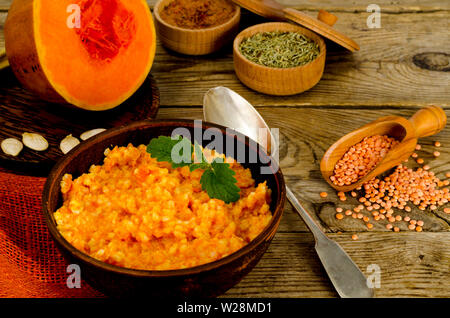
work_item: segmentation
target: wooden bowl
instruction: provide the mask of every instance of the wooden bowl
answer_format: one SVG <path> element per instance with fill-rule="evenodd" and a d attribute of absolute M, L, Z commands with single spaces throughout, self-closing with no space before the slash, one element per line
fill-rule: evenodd
<path fill-rule="evenodd" d="M 223 24 L 214 27 L 201 29 L 191 29 L 181 28 L 170 24 L 163 20 L 159 14 L 163 7 L 174 0 L 159 0 L 155 5 L 153 10 L 156 29 L 159 39 L 164 46 L 179 53 L 190 55 L 203 55 L 212 53 L 219 50 L 226 44 L 231 42 L 238 30 L 241 12 L 240 7 L 236 5 L 236 10 L 234 16 L 229 20 Z"/>
<path fill-rule="evenodd" d="M 319 36 L 307 29 L 293 24 L 281 22 L 272 22 L 255 25 L 244 30 L 235 38 L 233 48 L 234 66 L 237 77 L 247 86 L 259 92 L 271 95 L 278 95 L 282 96 L 298 94 L 311 88 L 318 83 L 322 76 L 324 70 L 326 53 L 326 46 L 324 40 Z M 241 42 L 245 39 L 261 32 L 272 32 L 275 31 L 280 31 L 297 32 L 302 34 L 314 41 L 319 45 L 320 53 L 318 57 L 306 65 L 289 68 L 276 68 L 260 65 L 249 60 L 243 56 L 239 49 Z"/>
<path fill-rule="evenodd" d="M 194 136 L 194 127 L 201 128 L 202 133 L 209 128 L 219 129 L 225 146 L 224 153 L 228 153 L 226 147 L 234 142 L 239 150 L 240 145 L 245 147 L 247 159 L 250 154 L 259 155 L 262 162 L 267 162 L 271 159 L 266 153 L 249 144 L 249 138 L 238 133 L 232 134 L 223 127 L 203 122 L 202 126 L 190 120 L 157 120 L 136 122 L 127 126 L 110 129 L 84 142 L 71 151 L 68 155 L 59 161 L 50 173 L 43 192 L 43 211 L 50 234 L 63 254 L 71 264 L 78 264 L 81 268 L 81 276 L 94 287 L 108 295 L 113 296 L 139 297 L 146 296 L 196 296 L 207 297 L 218 296 L 237 283 L 255 266 L 266 250 L 277 230 L 283 211 L 286 196 L 285 185 L 282 173 L 279 169 L 271 174 L 261 174 L 260 168 L 269 164 L 265 163 L 251 163 L 242 165 L 251 169 L 252 175 L 257 183 L 266 181 L 272 192 L 272 200 L 270 208 L 273 214 L 273 218 L 265 229 L 251 242 L 236 252 L 214 262 L 190 268 L 177 270 L 159 271 L 138 270 L 115 266 L 95 259 L 78 250 L 65 240 L 57 229 L 53 214 L 62 204 L 60 183 L 64 174 L 69 173 L 76 177 L 88 171 L 91 164 L 100 164 L 104 157 L 104 150 L 112 145 L 124 146 L 131 142 L 136 146 L 142 144 L 148 144 L 151 139 L 162 135 L 170 136 L 175 128 L 186 128 Z"/>

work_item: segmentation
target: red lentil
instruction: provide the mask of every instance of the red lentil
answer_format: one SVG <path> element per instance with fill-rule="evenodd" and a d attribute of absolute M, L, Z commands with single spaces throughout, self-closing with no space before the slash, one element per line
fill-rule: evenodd
<path fill-rule="evenodd" d="M 328 193 L 326 192 L 320 192 L 320 196 L 323 198 L 326 198 L 328 195 Z"/>
<path fill-rule="evenodd" d="M 346 211 L 346 215 L 350 215 L 354 218 L 362 219 L 366 224 L 367 228 L 373 228 L 373 224 L 369 222 L 369 217 L 360 212 L 365 209 L 369 211 L 375 221 L 387 219 L 390 223 L 385 226 L 389 230 L 400 231 L 400 226 L 392 226 L 394 222 L 405 221 L 409 229 L 419 232 L 423 230 L 424 220 L 412 220 L 409 216 L 394 215 L 393 207 L 410 213 L 413 209 L 408 205 L 409 201 L 423 211 L 427 209 L 436 210 L 450 201 L 450 190 L 444 187 L 450 185 L 450 180 L 441 180 L 436 177 L 429 164 L 422 165 L 426 161 L 415 152 L 411 156 L 423 167 L 414 169 L 408 168 L 402 164 L 398 165 L 392 173 L 386 177 L 380 178 L 375 178 L 356 188 L 364 191 L 361 195 L 354 191 L 349 192 L 350 196 L 356 198 L 360 204 L 352 209 L 355 213 L 350 210 Z M 333 176 L 331 178 L 334 184 L 342 186 L 354 183 L 371 170 L 385 155 L 390 149 L 398 143 L 395 139 L 385 136 L 376 135 L 364 138 L 360 143 L 352 146 L 336 165 Z M 338 197 L 343 201 L 347 199 L 346 194 L 338 191 Z M 450 207 L 445 207 L 442 212 L 450 214 Z M 440 156 L 440 151 L 434 151 L 432 156 L 436 157 Z M 450 178 L 450 170 L 444 174 L 446 178 Z M 421 145 L 417 144 L 415 150 L 421 150 Z M 436 148 L 442 145 L 438 142 L 434 142 Z M 378 158 L 370 158 L 370 153 Z M 380 145 L 380 140 L 385 141 Z"/>
<path fill-rule="evenodd" d="M 349 149 L 340 160 L 336 163 L 333 175 L 329 178 L 334 184 L 340 186 L 353 184 L 369 172 L 383 159 L 387 152 L 399 143 L 396 139 L 390 137 L 385 135 L 373 135 L 375 136 L 366 137 L 360 142 L 349 148 Z"/>
<path fill-rule="evenodd" d="M 438 188 L 437 184 L 440 180 L 431 172 L 420 168 L 416 170 L 410 169 L 403 165 L 399 165 L 392 174 L 383 179 L 375 178 L 366 183 L 364 187 L 367 194 L 372 195 L 377 199 L 383 197 L 387 205 L 394 207 L 405 206 L 408 201 L 412 202 L 420 207 L 425 208 L 429 206 L 435 206 L 440 202 L 448 201 L 450 197 L 448 190 Z M 409 207 L 407 211 L 411 209 Z"/>

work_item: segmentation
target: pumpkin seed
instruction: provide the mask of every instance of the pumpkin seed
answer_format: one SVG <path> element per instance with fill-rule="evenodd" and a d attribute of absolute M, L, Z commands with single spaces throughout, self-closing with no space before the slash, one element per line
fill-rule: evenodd
<path fill-rule="evenodd" d="M 22 142 L 17 139 L 13 138 L 8 138 L 4 140 L 3 140 L 1 144 L 1 148 L 5 154 L 10 155 L 15 157 L 16 156 L 22 151 L 23 147 L 23 146 Z"/>
<path fill-rule="evenodd" d="M 84 132 L 80 137 L 83 141 L 88 139 L 106 130 L 107 129 L 101 128 L 97 128 L 99 129 L 94 129 Z"/>
<path fill-rule="evenodd" d="M 67 135 L 60 143 L 60 148 L 63 153 L 66 154 L 80 143 L 80 141 L 76 138 L 71 135 Z"/>
<path fill-rule="evenodd" d="M 35 133 L 23 133 L 22 136 L 22 141 L 25 146 L 33 150 L 38 151 L 45 151 L 49 146 L 48 142 L 42 135 Z"/>

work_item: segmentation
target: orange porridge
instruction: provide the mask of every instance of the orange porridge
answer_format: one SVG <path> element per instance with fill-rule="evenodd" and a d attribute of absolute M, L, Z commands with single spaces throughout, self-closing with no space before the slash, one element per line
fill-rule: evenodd
<path fill-rule="evenodd" d="M 239 200 L 233 203 L 226 204 L 221 200 L 209 198 L 208 194 L 202 190 L 200 180 L 203 170 L 199 169 L 192 172 L 186 167 L 173 169 L 168 162 L 158 162 L 146 152 L 146 146 L 135 147 L 130 144 L 126 147 L 116 147 L 108 152 L 102 165 L 92 165 L 87 173 L 74 180 L 69 173 L 64 176 L 61 183 L 61 188 L 64 204 L 54 214 L 58 229 L 67 241 L 81 251 L 101 261 L 128 268 L 154 270 L 168 270 L 192 267 L 217 260 L 236 251 L 246 245 L 260 233 L 270 221 L 272 216 L 269 208 L 271 191 L 264 182 L 256 186 L 249 169 L 245 169 L 235 161 L 228 161 L 236 174 L 237 184 L 241 190 Z"/>

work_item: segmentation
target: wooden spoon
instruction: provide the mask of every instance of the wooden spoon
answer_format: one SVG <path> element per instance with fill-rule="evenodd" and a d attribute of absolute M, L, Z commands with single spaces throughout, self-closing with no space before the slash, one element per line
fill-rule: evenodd
<path fill-rule="evenodd" d="M 232 0 L 238 5 L 269 19 L 281 21 L 291 21 L 301 25 L 337 43 L 352 52 L 360 49 L 359 45 L 354 41 L 345 35 L 332 28 L 332 27 L 337 20 L 337 17 L 330 13 L 324 10 L 320 10 L 317 19 L 314 18 L 297 10 L 286 7 L 274 0 Z"/>
<path fill-rule="evenodd" d="M 408 120 L 399 116 L 387 116 L 374 121 L 348 134 L 341 138 L 331 146 L 323 156 L 320 167 L 323 176 L 328 183 L 338 191 L 347 192 L 356 188 L 380 174 L 392 168 L 406 160 L 414 151 L 419 138 L 434 135 L 443 129 L 446 125 L 447 117 L 442 108 L 437 106 L 429 106 L 418 111 Z M 340 160 L 350 147 L 360 142 L 365 138 L 374 135 L 387 135 L 396 139 L 401 142 L 390 150 L 377 166 L 366 175 L 353 184 L 341 186 L 336 185 L 329 179 L 333 174 L 336 163 Z"/>

